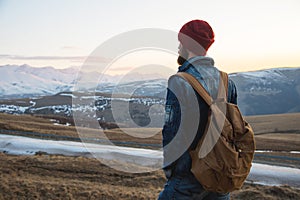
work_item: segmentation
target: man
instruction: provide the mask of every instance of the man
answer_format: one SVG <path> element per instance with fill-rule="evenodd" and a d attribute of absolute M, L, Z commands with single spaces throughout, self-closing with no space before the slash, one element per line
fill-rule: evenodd
<path fill-rule="evenodd" d="M 208 106 L 205 102 L 193 89 L 185 80 L 175 76 L 169 79 L 165 111 L 165 122 L 162 133 L 163 135 L 164 157 L 164 164 L 163 168 L 166 174 L 167 182 L 159 196 L 159 200 L 177 199 L 181 200 L 202 199 L 226 200 L 231 198 L 229 194 L 221 194 L 205 191 L 201 185 L 196 179 L 191 171 L 191 158 L 188 151 L 195 149 L 206 128 L 209 110 Z M 217 96 L 220 78 L 218 69 L 214 65 L 214 60 L 206 56 L 207 51 L 214 41 L 214 33 L 210 25 L 206 22 L 202 20 L 194 20 L 185 24 L 181 29 L 178 35 L 179 42 L 180 40 L 178 63 L 180 66 L 178 72 L 186 72 L 194 76 L 204 87 L 208 91 L 212 98 L 216 98 Z M 228 102 L 237 104 L 237 97 L 236 88 L 233 82 L 229 78 L 228 89 Z"/>

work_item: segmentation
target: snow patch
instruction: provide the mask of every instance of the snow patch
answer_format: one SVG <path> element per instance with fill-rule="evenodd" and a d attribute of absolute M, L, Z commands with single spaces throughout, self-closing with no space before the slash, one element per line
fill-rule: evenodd
<path fill-rule="evenodd" d="M 159 164 L 161 167 L 163 156 L 162 151 L 158 150 L 125 147 L 106 145 L 66 141 L 57 141 L 36 139 L 20 136 L 4 135 L 0 134 L 0 151 L 17 155 L 33 155 L 37 152 L 42 151 L 51 154 L 62 154 L 68 156 L 91 156 L 92 153 L 103 159 L 116 160 L 127 163 L 130 162 L 144 166 L 151 166 Z M 300 169 L 287 167 L 275 166 L 263 164 L 253 163 L 250 173 L 247 179 L 248 182 L 269 185 L 280 185 L 287 184 L 291 186 L 300 187 Z"/>

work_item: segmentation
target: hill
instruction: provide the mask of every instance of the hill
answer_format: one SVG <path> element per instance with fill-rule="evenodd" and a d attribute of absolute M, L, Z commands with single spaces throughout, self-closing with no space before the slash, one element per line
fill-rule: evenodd
<path fill-rule="evenodd" d="M 114 170 L 105 165 L 100 163 L 98 159 L 74 156 L 74 157 L 58 155 L 49 155 L 39 151 L 35 156 L 16 156 L 0 153 L 0 175 L 1 179 L 0 188 L 0 199 L 156 199 L 165 182 L 165 178 L 161 169 L 154 172 L 134 174 Z M 299 136 L 300 125 L 299 123 L 300 113 L 291 114 L 256 116 L 250 116 L 246 118 L 251 124 L 257 133 L 256 137 L 257 149 L 256 155 L 262 155 L 255 158 L 255 162 L 260 162 L 280 165 L 299 167 L 300 165 L 290 160 L 280 160 L 283 158 L 294 158 L 299 160 L 299 153 L 291 153 L 290 150 L 300 152 L 299 141 Z M 31 137 L 37 137 L 45 139 L 59 139 L 74 140 L 79 137 L 74 126 L 65 124 L 64 118 L 53 120 L 52 116 L 45 116 L 41 117 L 26 115 L 18 115 L 0 114 L 0 128 L 5 134 L 24 135 Z M 236 200 L 267 199 L 265 200 L 300 199 L 300 189 L 288 186 L 269 186 L 246 183 L 241 190 L 233 192 L 230 199 Z M 128 141 L 138 143 L 144 143 L 161 144 L 161 135 L 159 134 L 151 138 L 132 138 L 125 134 L 119 129 L 112 129 L 110 130 L 105 130 L 105 134 L 113 141 Z M 97 137 L 97 130 L 93 130 L 88 128 L 83 129 L 91 135 Z M 148 130 L 142 128 L 136 131 L 144 132 Z M 118 164 L 118 161 L 113 161 L 109 164 Z"/>

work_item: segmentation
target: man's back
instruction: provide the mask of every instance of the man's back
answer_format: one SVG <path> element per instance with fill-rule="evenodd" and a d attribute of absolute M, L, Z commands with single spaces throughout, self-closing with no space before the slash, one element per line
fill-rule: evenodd
<path fill-rule="evenodd" d="M 199 123 L 197 123 L 197 132 L 192 142 L 186 150 L 195 148 L 199 140 L 205 131 L 208 115 L 208 106 L 204 100 L 190 87 L 188 83 L 181 79 L 176 77 L 169 81 L 166 103 L 166 115 L 165 124 L 163 128 L 163 146 L 167 146 L 175 136 L 180 128 L 183 112 L 188 112 L 185 108 L 195 103 L 188 100 L 185 102 L 190 105 L 183 105 L 184 102 L 179 102 L 175 94 L 182 96 L 184 96 L 183 98 L 191 99 L 191 93 L 195 94 L 197 98 L 197 104 L 199 112 Z M 213 97 L 217 95 L 220 77 L 219 76 L 219 71 L 214 65 L 213 59 L 208 57 L 198 56 L 189 60 L 177 70 L 180 72 L 187 72 L 195 77 Z M 176 161 L 176 166 L 175 171 L 180 174 L 185 173 L 190 170 L 190 159 L 186 151 L 183 156 L 179 157 Z M 228 102 L 236 104 L 237 102 L 237 97 L 236 88 L 233 82 L 230 79 L 228 86 Z M 191 134 L 190 131 L 194 128 L 188 127 L 180 131 L 186 132 L 184 134 Z M 173 154 L 175 152 L 165 152 L 165 156 L 166 158 L 168 153 Z M 165 168 L 171 163 L 165 163 Z M 190 112 L 185 114 L 191 116 Z M 170 165 L 175 165 L 175 160 L 174 162 Z M 197 119 L 189 119 L 193 121 Z M 194 112 L 197 109 L 193 109 Z"/>
<path fill-rule="evenodd" d="M 197 181 L 191 172 L 191 158 L 189 154 L 189 149 L 194 149 L 205 131 L 208 117 L 208 106 L 205 102 L 189 85 L 189 84 L 182 79 L 174 77 L 169 82 L 166 103 L 166 115 L 165 124 L 163 128 L 163 143 L 164 147 L 168 145 L 175 138 L 177 134 L 187 135 L 191 135 L 192 139 L 189 144 L 180 144 L 179 148 L 174 153 L 174 149 L 170 150 L 165 147 L 164 155 L 164 169 L 169 180 L 174 179 L 183 183 L 177 186 L 187 183 L 184 187 L 191 187 L 190 190 L 193 191 L 191 195 L 199 195 L 208 194 Z M 183 65 L 179 67 L 179 72 L 186 72 L 194 76 L 204 87 L 212 97 L 216 97 L 220 79 L 219 74 L 219 70 L 214 66 L 214 62 L 212 58 L 201 56 L 197 56 L 186 61 Z M 182 120 L 183 122 L 182 116 L 194 116 L 198 113 L 190 114 L 193 112 L 198 111 L 199 118 L 189 118 L 190 121 L 200 119 L 197 123 L 197 127 L 193 128 L 189 126 L 188 127 L 180 128 Z M 237 102 L 237 97 L 236 88 L 233 82 L 230 79 L 228 86 L 228 102 L 236 104 Z M 196 106 L 190 101 L 192 94 L 196 95 L 198 109 L 192 108 Z M 180 102 L 179 103 L 178 96 L 184 96 L 179 99 L 186 99 Z M 178 155 L 178 159 L 174 160 L 174 155 Z M 196 133 L 191 133 L 191 130 L 196 130 Z M 209 194 L 212 195 L 219 195 L 217 194 Z M 180 148 L 186 148 L 183 150 Z M 177 199 L 182 199 L 182 197 Z"/>

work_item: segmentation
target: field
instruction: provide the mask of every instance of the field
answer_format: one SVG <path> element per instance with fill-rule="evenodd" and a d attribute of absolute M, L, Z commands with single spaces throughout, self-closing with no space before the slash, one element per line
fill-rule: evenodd
<path fill-rule="evenodd" d="M 0 199 L 126 199 L 130 200 L 137 199 L 156 199 L 165 182 L 165 179 L 161 170 L 155 172 L 138 174 L 126 173 L 114 170 L 100 163 L 95 159 L 79 157 L 70 157 L 55 155 L 17 156 L 0 154 L 0 168 L 1 172 L 0 195 Z M 300 199 L 300 190 L 286 186 L 266 186 L 245 184 L 242 190 L 231 193 L 232 199 L 250 200 L 251 199 Z"/>
<path fill-rule="evenodd" d="M 156 199 L 165 182 L 165 179 L 161 170 L 149 173 L 134 174 L 117 171 L 102 164 L 97 160 L 92 158 L 76 157 L 57 155 L 49 155 L 42 153 L 32 156 L 17 156 L 0 153 L 0 174 L 1 178 L 0 189 L 0 199 Z M 256 139 L 257 149 L 263 151 L 269 151 L 263 155 L 280 156 L 278 157 L 256 157 L 256 162 L 270 163 L 295 167 L 299 168 L 300 164 L 296 161 L 287 162 L 280 159 L 283 157 L 298 157 L 299 154 L 291 154 L 290 151 L 300 151 L 299 140 L 299 135 L 300 125 L 297 123 L 300 119 L 300 113 L 292 114 L 265 116 L 255 116 L 247 117 L 247 119 L 253 127 L 256 132 Z M 0 129 L 6 134 L 26 135 L 32 137 L 41 137 L 47 139 L 57 139 L 56 136 L 62 136 L 59 139 L 75 140 L 79 138 L 74 126 L 53 125 L 54 122 L 48 118 L 38 118 L 33 116 L 0 114 Z M 255 185 L 247 183 L 241 190 L 231 193 L 232 199 L 300 199 L 300 189 L 287 186 L 269 186 Z M 160 133 L 150 138 L 137 138 L 126 135 L 120 129 L 112 129 L 110 130 L 105 130 L 105 135 L 112 140 L 119 141 L 132 141 L 143 144 L 145 143 L 160 144 L 161 138 Z M 99 136 L 96 130 L 86 128 L 82 128 L 88 133 L 88 136 Z M 155 129 L 149 132 L 159 131 Z M 17 132 L 10 132 L 13 130 L 17 130 Z M 33 133 L 43 133 L 38 135 Z"/>

